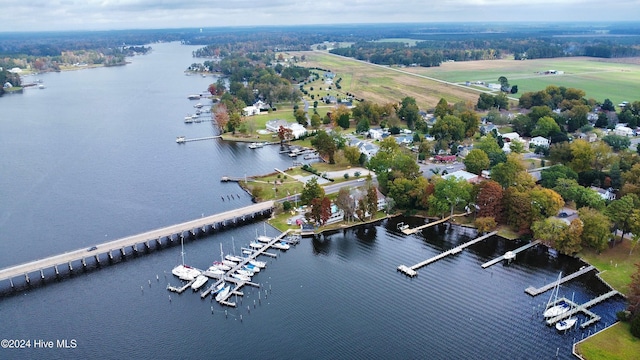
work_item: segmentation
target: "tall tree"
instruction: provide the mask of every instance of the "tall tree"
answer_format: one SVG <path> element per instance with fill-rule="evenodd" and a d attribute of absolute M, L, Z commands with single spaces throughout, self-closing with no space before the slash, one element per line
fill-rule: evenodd
<path fill-rule="evenodd" d="M 492 180 L 484 181 L 478 185 L 478 194 L 475 201 L 477 206 L 479 207 L 478 212 L 478 217 L 491 217 L 499 221 L 501 216 L 503 205 L 503 190 L 499 183 Z"/>
<path fill-rule="evenodd" d="M 610 219 L 614 222 L 617 229 L 621 231 L 621 235 L 620 240 L 622 241 L 625 233 L 629 232 L 630 225 L 629 222 L 633 213 L 633 211 L 639 203 L 638 198 L 635 194 L 628 194 L 617 200 L 612 201 L 607 207 L 606 213 Z"/>
<path fill-rule="evenodd" d="M 420 117 L 419 113 L 419 109 L 416 103 L 415 98 L 409 97 L 405 97 L 402 101 L 400 107 L 398 111 L 398 117 L 406 122 L 409 129 L 414 129 L 416 123 Z"/>
<path fill-rule="evenodd" d="M 448 179 L 441 179 L 436 181 L 434 194 L 432 196 L 431 194 L 430 207 L 432 202 L 435 204 L 435 208 L 439 210 L 443 209 L 443 204 L 445 204 L 449 207 L 450 215 L 453 215 L 456 206 L 467 205 L 471 199 L 471 185 L 466 180 L 453 177 L 449 177 Z"/>
<path fill-rule="evenodd" d="M 342 187 L 339 191 L 335 202 L 337 207 L 342 210 L 347 221 L 352 220 L 355 213 L 356 204 L 352 197 L 350 196 L 349 191 L 346 187 Z"/>
<path fill-rule="evenodd" d="M 583 207 L 578 210 L 579 219 L 583 221 L 583 230 L 581 237 L 583 245 L 593 249 L 599 253 L 607 248 L 608 242 L 612 234 L 611 231 L 611 221 L 601 212 L 588 207 Z"/>
<path fill-rule="evenodd" d="M 480 175 L 483 170 L 489 169 L 490 161 L 488 155 L 483 151 L 479 149 L 472 149 L 467 155 L 464 160 L 464 163 L 467 171 L 475 174 Z"/>
<path fill-rule="evenodd" d="M 317 132 L 315 137 L 311 140 L 311 144 L 316 148 L 321 156 L 325 156 L 329 158 L 329 163 L 335 163 L 334 157 L 337 147 L 335 141 L 325 131 L 321 130 Z"/>
<path fill-rule="evenodd" d="M 322 200 L 325 194 L 324 190 L 317 182 L 317 178 L 313 177 L 306 183 L 302 191 L 301 196 L 301 203 L 306 205 L 310 205 L 313 199 L 317 199 Z"/>
<path fill-rule="evenodd" d="M 507 155 L 507 161 L 503 163 L 499 163 L 491 169 L 491 178 L 500 184 L 504 189 L 515 184 L 516 174 L 521 171 L 525 170 L 522 164 L 518 155 L 514 154 Z"/>
<path fill-rule="evenodd" d="M 546 219 L 536 221 L 532 224 L 531 229 L 535 238 L 541 240 L 543 243 L 560 251 L 557 245 L 563 242 L 568 226 L 564 221 L 556 218 L 548 218 Z"/>
<path fill-rule="evenodd" d="M 448 115 L 452 114 L 452 110 L 447 101 L 443 98 L 441 98 L 437 104 L 434 111 L 434 115 L 436 119 L 441 118 L 443 118 Z"/>
<path fill-rule="evenodd" d="M 377 190 L 374 186 L 370 186 L 367 188 L 366 203 L 367 213 L 369 213 L 370 218 L 373 218 L 377 212 L 377 201 L 378 199 L 377 194 Z"/>

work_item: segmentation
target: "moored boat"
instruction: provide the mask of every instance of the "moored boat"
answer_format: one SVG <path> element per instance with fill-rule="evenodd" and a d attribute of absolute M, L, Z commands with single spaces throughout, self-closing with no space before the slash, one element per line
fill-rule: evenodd
<path fill-rule="evenodd" d="M 227 285 L 225 285 L 216 295 L 215 300 L 219 302 L 225 299 L 227 299 L 226 298 L 231 290 L 231 286 Z"/>
<path fill-rule="evenodd" d="M 252 242 L 249 244 L 251 248 L 258 249 L 263 248 L 265 245 L 261 243 L 253 242 Z"/>
<path fill-rule="evenodd" d="M 576 323 L 578 319 L 575 317 L 570 317 L 572 318 L 565 319 L 558 322 L 555 326 L 558 331 L 564 331 L 569 329 L 573 327 Z"/>
<path fill-rule="evenodd" d="M 231 267 L 226 265 L 223 263 L 219 261 L 215 261 L 212 265 L 221 270 L 228 271 L 232 268 Z"/>
<path fill-rule="evenodd" d="M 225 260 L 231 261 L 237 263 L 241 262 L 242 260 L 241 258 L 233 255 L 226 255 L 225 258 Z"/>
<path fill-rule="evenodd" d="M 208 279 L 206 276 L 202 275 L 198 275 L 195 280 L 191 286 L 192 290 L 196 291 L 204 285 L 208 280 Z"/>
<path fill-rule="evenodd" d="M 235 273 L 231 275 L 231 276 L 239 280 L 244 281 L 249 281 L 252 279 L 249 276 L 238 273 Z"/>
<path fill-rule="evenodd" d="M 256 239 L 258 242 L 267 243 L 271 242 L 273 239 L 273 238 L 263 235 L 261 235 L 256 238 Z"/>
<path fill-rule="evenodd" d="M 284 250 L 288 250 L 290 247 L 290 245 L 283 241 L 279 242 L 276 242 L 271 246 L 277 249 Z"/>

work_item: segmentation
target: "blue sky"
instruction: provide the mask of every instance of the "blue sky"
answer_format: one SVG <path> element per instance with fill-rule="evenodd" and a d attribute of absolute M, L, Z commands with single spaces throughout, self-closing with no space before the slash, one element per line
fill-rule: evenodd
<path fill-rule="evenodd" d="M 640 0 L 621 0 L 611 3 L 600 0 L 354 0 L 331 1 L 283 0 L 108 0 L 1 0 L 0 5 L 0 31 L 95 30 L 211 27 L 222 26 L 322 24 L 343 23 L 462 22 L 521 21 L 640 21 Z"/>

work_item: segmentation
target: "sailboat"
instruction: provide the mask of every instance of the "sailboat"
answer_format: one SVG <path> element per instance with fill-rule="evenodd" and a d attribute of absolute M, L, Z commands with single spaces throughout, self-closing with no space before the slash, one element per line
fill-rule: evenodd
<path fill-rule="evenodd" d="M 198 270 L 189 266 L 184 263 L 184 254 L 183 238 L 181 238 L 181 255 L 182 263 L 172 269 L 172 274 L 178 277 L 183 280 L 190 281 L 194 279 L 201 274 Z"/>
<path fill-rule="evenodd" d="M 543 315 L 545 318 L 549 318 L 558 316 L 570 310 L 570 305 L 563 301 L 559 305 L 557 299 L 562 273 L 560 273 L 558 279 L 557 283 L 553 290 L 549 300 L 545 311 Z"/>
<path fill-rule="evenodd" d="M 191 286 L 192 290 L 196 291 L 201 287 L 208 281 L 208 277 L 207 277 L 203 275 L 198 275 L 195 280 Z"/>
<path fill-rule="evenodd" d="M 567 330 L 571 328 L 575 325 L 579 318 L 575 317 L 571 317 L 557 322 L 555 326 L 558 331 L 563 331 Z M 572 300 L 569 311 L 570 310 L 571 310 L 573 306 L 574 302 L 574 298 L 575 292 L 572 296 Z"/>
<path fill-rule="evenodd" d="M 223 258 L 229 261 L 235 262 L 237 263 L 242 262 L 242 258 L 239 257 L 234 255 L 227 255 Z M 232 240 L 234 251 L 235 254 L 235 245 L 233 237 L 232 236 Z"/>

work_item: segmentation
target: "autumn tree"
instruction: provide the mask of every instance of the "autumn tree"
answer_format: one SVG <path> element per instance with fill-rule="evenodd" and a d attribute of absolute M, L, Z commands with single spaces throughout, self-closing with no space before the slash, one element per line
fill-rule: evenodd
<path fill-rule="evenodd" d="M 528 192 L 531 200 L 531 210 L 533 220 L 543 219 L 551 216 L 555 216 L 564 205 L 564 201 L 558 193 L 550 189 L 538 187 Z"/>
<path fill-rule="evenodd" d="M 508 154 L 506 162 L 495 165 L 491 170 L 491 178 L 500 184 L 504 188 L 508 187 L 515 184 L 516 175 L 518 172 L 525 171 L 525 169 L 520 160 L 520 156 L 513 154 Z"/>
<path fill-rule="evenodd" d="M 377 212 L 377 199 L 378 201 L 377 193 L 377 189 L 373 186 L 370 185 L 367 189 L 366 200 L 366 210 L 370 217 L 371 219 Z"/>
<path fill-rule="evenodd" d="M 289 141 L 293 139 L 293 131 L 289 128 L 287 128 L 281 125 L 278 129 L 278 137 L 280 140 L 280 145 L 284 144 L 285 141 Z"/>
<path fill-rule="evenodd" d="M 490 180 L 488 181 L 484 181 L 478 185 L 478 193 L 475 202 L 478 207 L 478 217 L 490 217 L 499 220 L 502 212 L 503 204 L 503 189 L 497 182 Z"/>
<path fill-rule="evenodd" d="M 215 121 L 214 121 L 220 131 L 224 132 L 226 129 L 227 124 L 229 120 L 229 114 L 226 106 L 224 103 L 220 103 L 215 106 L 215 107 L 213 116 Z"/>
<path fill-rule="evenodd" d="M 592 169 L 593 164 L 595 159 L 595 154 L 593 149 L 587 141 L 580 139 L 577 140 L 573 141 L 570 145 L 572 159 L 569 165 L 574 171 L 578 173 Z"/>
<path fill-rule="evenodd" d="M 578 214 L 583 223 L 583 231 L 581 237 L 583 246 L 586 246 L 593 249 L 599 253 L 607 248 L 608 241 L 611 237 L 611 222 L 605 214 L 592 208 L 587 207 L 583 207 L 578 209 Z"/>
<path fill-rule="evenodd" d="M 480 217 L 475 220 L 474 224 L 479 233 L 486 233 L 494 230 L 497 226 L 496 220 L 492 217 Z"/>
<path fill-rule="evenodd" d="M 348 189 L 346 187 L 342 187 L 339 191 L 335 202 L 337 207 L 342 210 L 347 221 L 352 220 L 355 213 L 356 206 L 355 202 L 351 196 Z"/>
<path fill-rule="evenodd" d="M 562 238 L 566 237 L 566 233 L 568 226 L 564 221 L 556 218 L 548 218 L 536 221 L 532 224 L 531 228 L 534 238 L 541 240 L 546 245 L 556 249 L 556 250 L 561 251 L 557 246 L 563 242 Z"/>
<path fill-rule="evenodd" d="M 348 162 L 352 165 L 359 165 L 360 157 L 360 151 L 357 147 L 351 146 L 344 146 L 346 147 L 342 150 L 345 157 Z"/>
<path fill-rule="evenodd" d="M 451 115 L 453 113 L 451 108 L 448 103 L 444 98 L 441 98 L 437 104 L 434 111 L 434 115 L 436 119 L 443 118 L 447 115 Z"/>
<path fill-rule="evenodd" d="M 332 213 L 331 208 L 331 201 L 327 196 L 323 197 L 320 203 L 320 218 L 322 225 L 325 225 L 328 220 L 331 216 Z"/>

